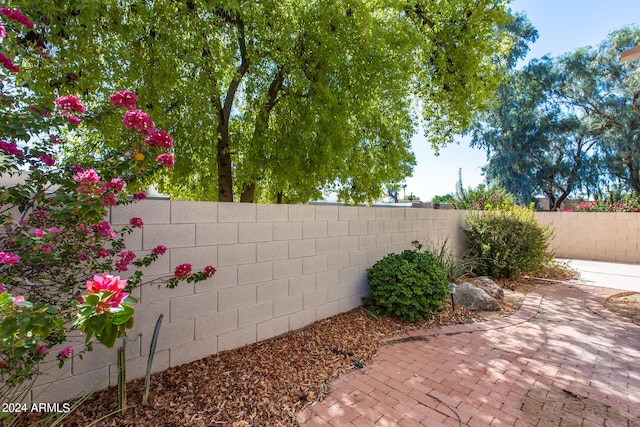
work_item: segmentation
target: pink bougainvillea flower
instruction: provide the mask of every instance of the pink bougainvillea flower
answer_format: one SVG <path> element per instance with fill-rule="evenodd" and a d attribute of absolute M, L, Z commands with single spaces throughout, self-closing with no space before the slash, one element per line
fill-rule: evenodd
<path fill-rule="evenodd" d="M 211 276 L 216 272 L 216 269 L 212 266 L 206 266 L 203 271 L 205 275 L 210 277 Z"/>
<path fill-rule="evenodd" d="M 192 265 L 188 263 L 183 263 L 185 264 L 181 264 L 176 267 L 174 272 L 174 276 L 178 278 L 185 278 L 191 275 L 192 269 Z"/>
<path fill-rule="evenodd" d="M 6 38 L 7 35 L 6 30 L 3 24 L 0 21 L 0 38 Z"/>
<path fill-rule="evenodd" d="M 146 137 L 145 142 L 150 145 L 160 147 L 160 148 L 171 149 L 172 147 L 173 138 L 164 130 L 159 130 L 161 131 L 156 131 L 152 132 Z"/>
<path fill-rule="evenodd" d="M 20 295 L 16 295 L 13 299 L 13 304 L 16 305 L 25 302 L 25 300 L 24 296 Z"/>
<path fill-rule="evenodd" d="M 37 237 L 41 237 L 45 235 L 45 232 L 42 230 L 38 228 L 37 228 L 35 229 L 34 230 L 34 235 Z"/>
<path fill-rule="evenodd" d="M 34 218 L 39 219 L 46 219 L 50 218 L 50 212 L 46 210 L 42 209 L 37 209 L 39 210 L 35 210 L 33 213 Z"/>
<path fill-rule="evenodd" d="M 75 297 L 74 300 L 80 304 L 84 304 L 85 302 L 85 298 L 81 295 L 79 295 Z"/>
<path fill-rule="evenodd" d="M 89 257 L 86 253 L 82 253 L 82 252 L 77 254 L 77 259 L 80 261 L 86 261 L 90 258 Z"/>
<path fill-rule="evenodd" d="M 147 198 L 146 194 L 143 192 L 133 193 L 132 197 L 137 200 L 143 200 Z"/>
<path fill-rule="evenodd" d="M 52 252 L 53 248 L 51 245 L 46 244 L 41 246 L 42 251 L 46 254 L 50 254 Z"/>
<path fill-rule="evenodd" d="M 94 275 L 92 279 L 86 282 L 86 289 L 89 294 L 94 294 L 98 293 L 102 291 L 108 291 L 116 293 L 122 292 L 125 288 L 127 284 L 127 280 L 125 279 L 121 280 L 119 276 L 113 276 L 106 273 L 101 274 L 103 275 Z"/>
<path fill-rule="evenodd" d="M 79 183 L 95 183 L 100 182 L 100 177 L 94 169 L 90 169 L 86 170 L 82 169 L 83 170 L 78 170 L 73 179 Z"/>
<path fill-rule="evenodd" d="M 144 224 L 142 219 L 137 217 L 134 217 L 129 220 L 130 225 L 131 225 L 137 228 L 139 228 L 143 227 Z"/>
<path fill-rule="evenodd" d="M 0 283 L 0 294 L 5 293 L 7 290 L 6 286 L 2 283 Z"/>
<path fill-rule="evenodd" d="M 113 105 L 117 107 L 124 108 L 128 110 L 132 110 L 136 109 L 137 98 L 135 92 L 125 91 L 120 91 L 113 94 L 109 97 Z"/>
<path fill-rule="evenodd" d="M 127 111 L 124 116 L 122 122 L 125 127 L 130 129 L 134 129 L 145 134 L 149 134 L 155 130 L 155 125 L 148 114 L 136 109 Z"/>
<path fill-rule="evenodd" d="M 59 228 L 55 227 L 51 227 L 46 230 L 50 232 L 53 234 L 57 234 L 61 232 L 61 230 Z"/>
<path fill-rule="evenodd" d="M 128 265 L 136 259 L 136 254 L 130 250 L 128 251 L 119 253 L 117 256 L 119 259 L 114 263 L 118 271 L 128 271 Z"/>
<path fill-rule="evenodd" d="M 118 307 L 124 299 L 128 296 L 129 296 L 129 293 L 125 292 L 116 292 L 118 293 L 114 293 L 107 298 L 104 302 L 108 305 L 113 308 Z"/>
<path fill-rule="evenodd" d="M 106 185 L 108 189 L 113 191 L 115 195 L 116 194 L 117 194 L 126 188 L 126 181 L 125 181 L 121 178 L 114 178 Z"/>
<path fill-rule="evenodd" d="M 162 245 L 158 245 L 152 250 L 152 254 L 157 255 L 161 255 L 165 254 L 167 249 L 166 247 Z"/>
<path fill-rule="evenodd" d="M 113 194 L 109 194 L 102 197 L 102 205 L 107 207 L 110 206 L 115 206 L 117 205 L 117 201 L 114 195 Z"/>
<path fill-rule="evenodd" d="M 64 360 L 72 356 L 73 354 L 73 349 L 71 346 L 67 346 L 58 353 L 58 359 L 63 360 Z"/>
<path fill-rule="evenodd" d="M 96 255 L 101 258 L 106 258 L 110 256 L 110 252 L 104 249 L 101 249 L 96 252 Z"/>
<path fill-rule="evenodd" d="M 117 237 L 117 233 L 111 230 L 111 226 L 109 222 L 108 221 L 104 221 L 100 223 L 100 224 L 92 226 L 93 231 L 97 232 L 98 233 L 104 237 L 113 238 Z"/>
<path fill-rule="evenodd" d="M 0 141 L 0 150 L 7 154 L 14 155 L 17 157 L 23 157 L 24 154 L 22 150 L 19 149 L 15 143 L 10 143 L 2 141 Z"/>
<path fill-rule="evenodd" d="M 164 153 L 159 155 L 156 159 L 157 162 L 166 166 L 171 169 L 174 165 L 174 157 L 172 154 Z"/>
<path fill-rule="evenodd" d="M 40 355 L 46 355 L 49 351 L 49 349 L 43 344 L 38 344 L 36 349 L 36 353 Z"/>
<path fill-rule="evenodd" d="M 60 115 L 66 118 L 67 118 L 70 123 L 77 126 L 78 125 L 81 123 L 81 120 L 76 116 L 69 113 L 64 113 Z"/>
<path fill-rule="evenodd" d="M 28 28 L 33 29 L 34 25 L 31 21 L 18 10 L 12 10 L 7 7 L 2 7 L 4 8 L 0 8 L 0 15 L 6 16 L 8 18 L 16 21 Z"/>
<path fill-rule="evenodd" d="M 20 257 L 19 255 L 7 252 L 0 252 L 0 264 L 10 265 L 14 265 L 19 262 L 21 258 Z"/>
<path fill-rule="evenodd" d="M 4 55 L 4 54 L 0 53 L 0 63 L 9 71 L 13 73 L 17 73 L 19 72 L 19 68 L 13 64 L 12 60 Z"/>
<path fill-rule="evenodd" d="M 67 95 L 62 97 L 56 98 L 54 101 L 55 105 L 62 111 L 71 111 L 76 112 L 80 114 L 85 113 L 86 109 L 79 99 L 74 95 Z"/>

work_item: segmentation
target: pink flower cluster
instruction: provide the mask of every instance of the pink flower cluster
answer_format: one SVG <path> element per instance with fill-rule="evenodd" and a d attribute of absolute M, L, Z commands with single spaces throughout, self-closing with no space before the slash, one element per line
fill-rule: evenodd
<path fill-rule="evenodd" d="M 43 153 L 37 153 L 36 156 L 39 160 L 43 162 L 46 166 L 53 166 L 55 163 L 55 159 L 52 158 L 49 154 Z"/>
<path fill-rule="evenodd" d="M 134 129 L 140 132 L 147 134 L 151 134 L 155 129 L 155 125 L 148 114 L 140 110 L 136 109 L 127 111 L 124 116 L 122 122 L 125 127 L 130 129 Z"/>
<path fill-rule="evenodd" d="M 167 149 L 171 149 L 173 140 L 171 136 L 165 131 L 161 130 L 162 131 L 156 131 L 152 132 L 146 137 L 145 142 L 150 145 L 159 147 Z"/>
<path fill-rule="evenodd" d="M 132 110 L 136 109 L 137 98 L 135 92 L 125 91 L 120 91 L 110 95 L 110 99 L 113 105 L 117 107 L 124 108 L 128 110 Z"/>
<path fill-rule="evenodd" d="M 135 92 L 125 91 L 121 91 L 110 95 L 110 100 L 114 106 L 128 109 L 123 117 L 122 122 L 125 127 L 129 129 L 134 129 L 145 135 L 145 141 L 148 145 L 161 148 L 168 150 L 172 148 L 173 138 L 164 130 L 160 130 L 156 131 L 156 127 L 149 114 L 146 113 L 136 108 L 137 98 Z M 170 168 L 174 166 L 174 158 L 172 154 L 166 153 L 156 156 L 156 161 L 161 164 Z M 142 161 L 145 157 L 141 155 L 141 160 L 135 160 Z"/>
<path fill-rule="evenodd" d="M 120 178 L 113 178 L 108 182 L 102 181 L 97 172 L 93 169 L 84 170 L 81 166 L 76 165 L 76 167 L 71 169 L 77 171 L 73 179 L 79 184 L 78 192 L 82 194 L 95 195 L 101 196 L 103 206 L 115 206 L 117 202 L 115 197 L 126 188 L 126 181 Z"/>
<path fill-rule="evenodd" d="M 0 141 L 0 150 L 6 154 L 13 155 L 17 157 L 23 157 L 24 154 L 22 150 L 17 147 L 17 144 L 3 141 Z"/>
<path fill-rule="evenodd" d="M 94 275 L 92 279 L 86 282 L 86 289 L 89 294 L 97 294 L 101 292 L 109 292 L 112 294 L 103 302 L 108 306 L 114 308 L 119 306 L 123 299 L 127 297 L 130 293 L 123 292 L 127 285 L 127 280 L 121 280 L 119 276 L 113 276 L 103 272 L 102 276 Z"/>
<path fill-rule="evenodd" d="M 169 168 L 172 168 L 174 165 L 174 157 L 172 154 L 164 153 L 157 156 L 156 161 L 161 164 L 163 164 Z"/>
<path fill-rule="evenodd" d="M 0 15 L 5 16 L 10 19 L 16 21 L 21 24 L 28 28 L 33 29 L 34 25 L 31 21 L 18 10 L 12 10 L 7 7 L 2 7 L 4 8 L 0 8 Z"/>
<path fill-rule="evenodd" d="M 14 64 L 13 64 L 12 60 L 4 55 L 4 54 L 0 53 L 0 63 L 9 71 L 13 73 L 18 73 L 19 71 L 19 67 L 18 67 Z"/>
<path fill-rule="evenodd" d="M 166 247 L 162 245 L 158 245 L 152 250 L 152 254 L 157 255 L 161 255 L 165 254 L 167 249 Z"/>
<path fill-rule="evenodd" d="M 137 228 L 142 228 L 144 224 L 142 219 L 138 217 L 134 217 L 129 220 L 130 225 L 131 225 Z"/>
<path fill-rule="evenodd" d="M 128 271 L 128 265 L 136 259 L 137 257 L 135 253 L 129 250 L 128 251 L 119 253 L 117 256 L 119 259 L 115 262 L 115 266 L 118 271 Z"/>
<path fill-rule="evenodd" d="M 111 228 L 111 224 L 107 221 L 104 221 L 100 223 L 100 224 L 92 226 L 92 230 L 97 233 L 104 237 L 113 238 L 117 237 L 117 233 L 113 232 Z"/>
<path fill-rule="evenodd" d="M 76 112 L 82 115 L 86 110 L 85 106 L 81 102 L 75 95 L 68 95 L 66 96 L 60 97 L 54 100 L 55 105 L 62 111 L 71 111 Z"/>
<path fill-rule="evenodd" d="M 8 266 L 14 265 L 20 261 L 20 256 L 16 254 L 8 252 L 0 252 L 0 264 L 10 265 Z"/>
<path fill-rule="evenodd" d="M 192 269 L 192 265 L 188 263 L 183 263 L 185 264 L 181 264 L 176 267 L 174 272 L 174 276 L 178 278 L 185 278 L 191 275 Z"/>
<path fill-rule="evenodd" d="M 72 356 L 73 354 L 73 349 L 71 346 L 67 346 L 59 352 L 57 358 L 60 360 L 64 360 Z"/>

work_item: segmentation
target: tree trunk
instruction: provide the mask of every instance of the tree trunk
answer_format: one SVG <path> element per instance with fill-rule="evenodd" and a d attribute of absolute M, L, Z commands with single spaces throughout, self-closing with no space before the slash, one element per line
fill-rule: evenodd
<path fill-rule="evenodd" d="M 256 185 L 257 184 L 253 183 L 251 184 L 243 187 L 243 190 L 241 195 L 240 202 L 249 203 L 253 203 L 254 201 L 255 195 Z"/>
<path fill-rule="evenodd" d="M 233 202 L 233 182 L 231 156 L 229 150 L 229 137 L 227 124 L 221 118 L 218 127 L 219 139 L 217 145 L 218 188 L 218 202 Z"/>

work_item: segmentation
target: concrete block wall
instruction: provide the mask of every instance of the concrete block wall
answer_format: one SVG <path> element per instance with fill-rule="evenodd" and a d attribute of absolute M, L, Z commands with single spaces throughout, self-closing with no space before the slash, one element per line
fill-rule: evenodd
<path fill-rule="evenodd" d="M 366 269 L 387 254 L 410 248 L 413 240 L 439 242 L 447 238 L 451 248 L 460 255 L 464 249 L 464 211 L 405 208 L 298 205 L 273 205 L 145 200 L 135 204 L 113 208 L 109 214 L 113 226 L 128 224 L 131 217 L 141 217 L 146 225 L 127 237 L 127 248 L 144 255 L 160 244 L 168 248 L 167 253 L 145 271 L 145 280 L 171 275 L 177 265 L 190 261 L 196 270 L 213 264 L 218 271 L 211 279 L 195 284 L 182 283 L 175 289 L 165 289 L 163 285 L 147 285 L 135 290 L 137 299 L 134 330 L 130 333 L 127 345 L 127 377 L 131 379 L 144 377 L 153 329 L 158 316 L 163 313 L 164 317 L 153 365 L 154 372 L 197 360 L 217 352 L 257 342 L 301 328 L 313 322 L 357 307 L 367 292 Z M 54 360 L 43 366 L 44 373 L 33 388 L 31 397 L 34 402 L 52 402 L 72 398 L 84 392 L 117 384 L 116 353 L 97 346 L 92 353 L 85 354 L 82 361 L 75 355 L 64 370 L 59 370 Z M 82 339 L 79 335 L 72 340 L 76 354 L 82 350 Z"/>
<path fill-rule="evenodd" d="M 640 263 L 640 213 L 612 212 L 537 212 L 536 217 L 542 224 L 553 224 L 556 232 L 552 242 L 552 246 L 558 258 L 594 260 L 630 263 Z"/>

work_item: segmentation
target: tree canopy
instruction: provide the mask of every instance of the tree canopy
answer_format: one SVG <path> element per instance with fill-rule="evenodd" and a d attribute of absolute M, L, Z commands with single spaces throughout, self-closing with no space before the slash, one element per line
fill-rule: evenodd
<path fill-rule="evenodd" d="M 629 190 L 640 192 L 639 178 L 640 154 L 640 114 L 636 102 L 640 90 L 638 65 L 619 63 L 619 52 L 640 43 L 640 28 L 626 28 L 613 33 L 597 48 L 585 47 L 558 57 L 537 59 L 520 69 L 510 71 L 498 90 L 493 107 L 483 114 L 480 121 L 471 128 L 472 144 L 487 149 L 489 162 L 486 168 L 487 178 L 504 186 L 524 202 L 528 202 L 541 193 L 549 199 L 551 209 L 557 209 L 568 195 L 596 194 L 613 182 L 620 182 Z"/>
<path fill-rule="evenodd" d="M 172 173 L 157 176 L 161 190 L 174 196 L 190 199 L 234 201 L 302 202 L 321 197 L 322 191 L 337 190 L 340 199 L 353 202 L 372 200 L 384 193 L 384 182 L 399 182 L 411 173 L 415 161 L 409 142 L 421 120 L 428 140 L 435 146 L 450 142 L 455 134 L 470 125 L 476 111 L 481 110 L 498 85 L 504 70 L 526 45 L 513 28 L 521 25 L 502 0 L 451 0 L 446 2 L 381 0 L 318 1 L 298 0 L 155 0 L 107 0 L 101 1 L 9 0 L 7 6 L 20 8 L 37 24 L 22 42 L 23 46 L 38 46 L 51 57 L 21 62 L 20 80 L 31 87 L 52 88 L 52 95 L 74 93 L 96 106 L 105 105 L 106 94 L 119 90 L 135 90 L 141 104 L 151 111 L 158 125 L 173 135 L 176 160 Z M 107 148 L 88 131 L 82 138 L 88 154 L 107 152 Z M 95 120 L 93 125 L 105 133 L 117 128 L 111 120 Z"/>

